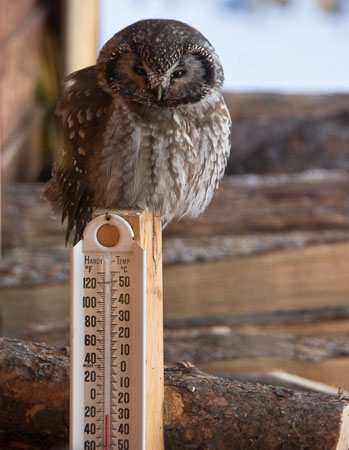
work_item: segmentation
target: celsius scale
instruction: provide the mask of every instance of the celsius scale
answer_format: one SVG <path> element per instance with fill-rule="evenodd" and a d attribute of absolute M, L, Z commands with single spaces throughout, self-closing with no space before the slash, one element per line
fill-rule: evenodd
<path fill-rule="evenodd" d="M 145 251 L 134 239 L 134 233 L 128 222 L 118 215 L 106 213 L 93 219 L 86 227 L 83 239 L 72 249 L 71 270 L 71 395 L 70 446 L 71 450 L 145 450 L 145 348 L 146 343 L 145 310 L 146 306 L 145 265 Z"/>

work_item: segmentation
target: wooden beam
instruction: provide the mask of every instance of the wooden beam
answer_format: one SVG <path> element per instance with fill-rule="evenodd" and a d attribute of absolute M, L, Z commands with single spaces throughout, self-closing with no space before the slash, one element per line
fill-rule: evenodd
<path fill-rule="evenodd" d="M 193 328 L 185 330 L 166 330 L 165 336 L 166 344 L 165 360 L 169 362 L 174 362 L 180 360 L 190 360 L 196 363 L 209 362 L 220 360 L 249 358 L 274 357 L 286 358 L 290 360 L 309 361 L 318 363 L 327 359 L 341 357 L 349 357 L 349 339 L 345 337 L 330 339 L 301 337 L 278 334 L 246 333 L 238 333 L 225 326 L 215 326 L 206 328 Z"/>
<path fill-rule="evenodd" d="M 296 250 L 282 251 L 238 258 L 227 258 L 223 260 L 200 263 L 168 265 L 164 273 L 165 316 L 170 319 L 217 315 L 238 314 L 278 310 L 295 310 L 303 308 L 322 308 L 330 304 L 338 306 L 348 304 L 349 280 L 347 276 L 349 242 L 341 243 L 318 245 Z"/>
<path fill-rule="evenodd" d="M 348 153 L 347 117 L 349 105 L 349 95 L 293 95 L 262 93 L 226 93 L 225 98 L 232 120 L 232 130 L 231 151 L 227 171 L 234 174 L 251 173 L 290 173 L 320 168 L 348 170 Z M 329 3 L 333 0 L 320 0 Z"/>
<path fill-rule="evenodd" d="M 99 17 L 99 0 L 67 0 L 65 14 L 66 19 L 65 42 L 65 73 L 68 74 L 75 71 L 94 64 L 96 60 L 98 49 Z"/>

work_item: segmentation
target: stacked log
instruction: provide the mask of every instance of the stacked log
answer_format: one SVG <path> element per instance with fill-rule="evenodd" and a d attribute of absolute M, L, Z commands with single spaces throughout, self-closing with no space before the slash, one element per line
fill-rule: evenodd
<path fill-rule="evenodd" d="M 205 374 L 190 363 L 178 363 L 175 367 L 167 368 L 165 372 L 165 435 L 166 449 L 203 450 L 294 449 L 331 450 L 345 450 L 348 443 L 348 429 L 349 405 L 347 399 L 315 393 L 297 392 L 284 388 L 234 381 Z M 7 431 L 0 434 L 0 448 L 60 450 L 67 447 L 68 436 L 69 386 L 69 349 L 18 341 L 13 339 L 0 338 L 0 401 L 2 405 L 0 413 L 0 429 Z"/>

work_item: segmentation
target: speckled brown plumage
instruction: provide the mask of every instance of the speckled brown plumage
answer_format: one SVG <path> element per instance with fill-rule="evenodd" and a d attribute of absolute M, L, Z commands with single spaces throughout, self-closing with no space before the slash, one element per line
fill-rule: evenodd
<path fill-rule="evenodd" d="M 173 219 L 200 214 L 207 206 L 223 174 L 229 152 L 230 117 L 221 94 L 223 71 L 217 55 L 209 42 L 197 31 L 185 24 L 170 20 L 144 20 L 136 23 L 119 32 L 105 44 L 95 65 L 76 72 L 67 77 L 58 109 L 64 123 L 64 146 L 61 156 L 54 166 L 52 178 L 47 184 L 44 193 L 56 212 L 62 211 L 62 220 L 68 218 L 67 239 L 75 226 L 75 243 L 81 237 L 86 224 L 90 220 L 93 207 L 116 208 L 150 208 L 161 214 L 164 225 Z"/>

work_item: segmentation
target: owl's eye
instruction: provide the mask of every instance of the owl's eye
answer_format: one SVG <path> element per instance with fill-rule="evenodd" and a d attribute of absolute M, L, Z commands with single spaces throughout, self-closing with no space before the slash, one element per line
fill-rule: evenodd
<path fill-rule="evenodd" d="M 183 69 L 175 71 L 171 74 L 171 78 L 173 78 L 177 79 L 181 78 L 185 75 L 187 71 Z"/>
<path fill-rule="evenodd" d="M 143 68 L 139 67 L 135 67 L 134 69 L 135 73 L 139 74 L 137 75 L 146 76 L 147 74 L 147 73 Z"/>
<path fill-rule="evenodd" d="M 171 78 L 173 78 L 178 79 L 183 77 L 187 72 L 186 70 L 178 70 L 176 71 L 171 74 Z"/>

